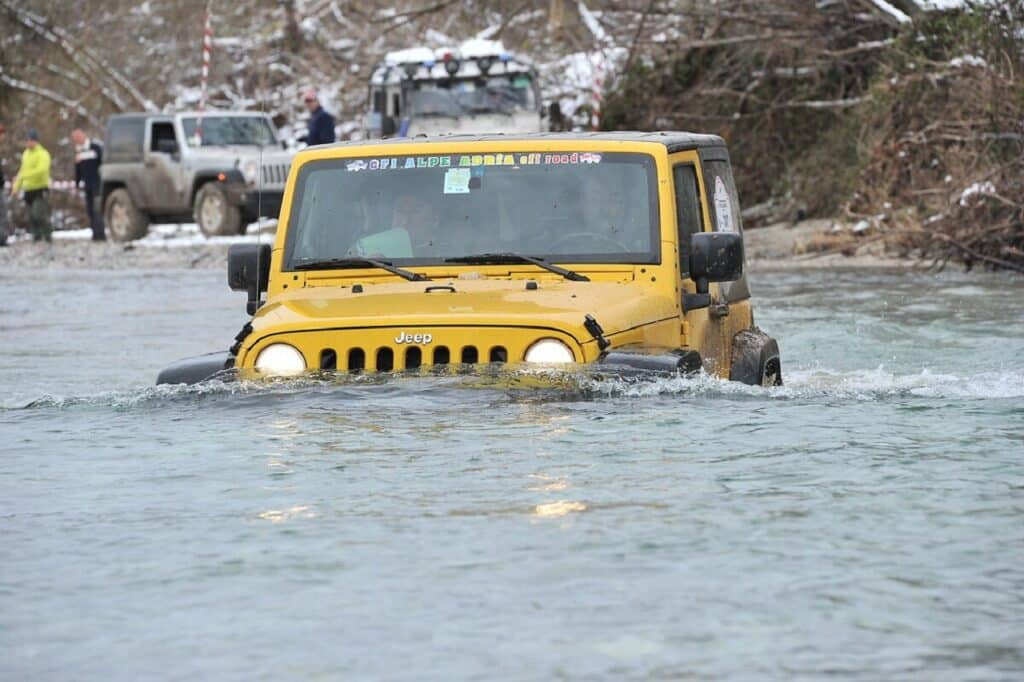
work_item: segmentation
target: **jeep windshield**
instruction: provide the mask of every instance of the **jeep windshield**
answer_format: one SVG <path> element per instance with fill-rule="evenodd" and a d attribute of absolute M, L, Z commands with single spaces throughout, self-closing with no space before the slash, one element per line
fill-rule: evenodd
<path fill-rule="evenodd" d="M 417 83 L 416 88 L 409 92 L 409 109 L 413 116 L 434 116 L 457 117 L 468 114 L 493 113 L 512 113 L 518 110 L 534 110 L 534 100 L 531 79 L 524 74 L 511 77 L 495 77 L 483 79 L 465 79 L 431 83 Z"/>
<path fill-rule="evenodd" d="M 201 126 L 199 117 L 183 117 L 182 122 L 186 139 L 190 146 L 198 147 L 238 145 L 261 146 L 276 145 L 277 141 L 273 130 L 265 118 L 254 116 L 239 116 L 205 115 L 201 117 Z"/>
<path fill-rule="evenodd" d="M 299 264 L 313 260 L 357 257 L 383 259 L 398 266 L 452 264 L 462 260 L 474 263 L 475 257 L 514 254 L 503 262 L 526 262 L 524 256 L 550 263 L 652 263 L 660 262 L 657 184 L 653 157 L 644 154 L 596 152 L 522 152 L 471 154 L 434 154 L 317 160 L 302 165 L 294 188 L 285 255 L 285 270 L 296 270 Z"/>

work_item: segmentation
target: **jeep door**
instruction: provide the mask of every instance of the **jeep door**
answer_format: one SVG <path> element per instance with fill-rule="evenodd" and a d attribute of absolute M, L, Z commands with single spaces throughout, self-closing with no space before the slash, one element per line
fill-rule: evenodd
<path fill-rule="evenodd" d="M 145 170 L 143 188 L 147 210 L 152 213 L 161 214 L 176 214 L 187 213 L 189 209 L 184 183 L 184 174 L 181 161 L 181 144 L 171 120 L 154 119 L 149 121 L 147 125 L 144 157 L 145 161 Z"/>
<path fill-rule="evenodd" d="M 741 207 L 731 168 L 728 151 L 723 147 L 702 148 L 699 154 L 707 201 L 707 210 L 714 230 L 743 233 Z M 720 294 L 718 310 L 722 315 L 720 319 L 725 346 L 731 354 L 732 340 L 736 333 L 754 325 L 750 300 L 751 295 L 745 270 L 743 276 L 736 281 L 719 284 Z"/>
<path fill-rule="evenodd" d="M 144 116 L 138 115 L 114 115 L 109 120 L 105 136 L 105 146 L 103 162 L 100 167 L 101 178 L 104 185 L 104 199 L 112 188 L 122 186 L 126 188 L 134 202 L 141 208 L 143 200 L 142 185 L 143 167 L 143 154 L 145 146 L 146 124 Z"/>
<path fill-rule="evenodd" d="M 712 230 L 712 221 L 700 159 L 696 151 L 686 151 L 670 155 L 677 229 L 679 268 L 678 290 L 680 307 L 685 311 L 687 295 L 696 292 L 695 282 L 689 277 L 689 260 L 692 234 Z M 700 351 L 706 372 L 722 375 L 728 372 L 730 359 L 723 320 L 729 313 L 723 298 L 722 286 L 713 282 L 708 287 L 712 302 L 709 306 L 684 312 L 681 332 L 683 344 Z"/>

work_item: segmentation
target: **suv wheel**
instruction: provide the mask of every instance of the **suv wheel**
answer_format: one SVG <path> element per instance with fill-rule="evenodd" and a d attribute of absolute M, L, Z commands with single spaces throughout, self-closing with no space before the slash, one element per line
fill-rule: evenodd
<path fill-rule="evenodd" d="M 107 230 L 112 240 L 118 242 L 129 242 L 143 237 L 148 233 L 149 218 L 136 207 L 127 190 L 120 188 L 112 191 L 108 196 L 104 205 L 104 217 Z"/>
<path fill-rule="evenodd" d="M 778 345 L 776 341 L 758 328 L 754 327 L 738 332 L 733 339 L 730 379 L 751 385 L 759 385 L 764 387 L 781 386 L 783 381 Z"/>
<path fill-rule="evenodd" d="M 217 236 L 238 235 L 242 222 L 239 208 L 231 204 L 220 187 L 213 183 L 207 183 L 201 187 L 196 196 L 194 207 L 194 216 L 203 234 L 208 237 Z"/>

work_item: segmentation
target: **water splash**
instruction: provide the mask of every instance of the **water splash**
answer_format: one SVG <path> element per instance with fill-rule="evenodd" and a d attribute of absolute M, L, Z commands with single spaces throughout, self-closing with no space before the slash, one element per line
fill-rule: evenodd
<path fill-rule="evenodd" d="M 968 375 L 934 372 L 926 368 L 917 374 L 899 374 L 883 368 L 842 371 L 825 368 L 797 368 L 786 371 L 784 387 L 765 388 L 737 383 L 704 374 L 667 376 L 641 373 L 615 374 L 593 365 L 568 371 L 552 369 L 512 368 L 507 369 L 483 368 L 471 372 L 439 374 L 314 375 L 269 381 L 217 380 L 195 385 L 158 386 L 80 396 L 43 396 L 18 404 L 0 406 L 0 412 L 16 410 L 65 409 L 95 406 L 126 410 L 171 404 L 234 399 L 243 396 L 284 396 L 312 391 L 340 391 L 355 400 L 381 396 L 382 391 L 399 394 L 442 392 L 452 397 L 454 391 L 497 391 L 513 402 L 548 402 L 621 398 L 652 398 L 661 396 L 704 397 L 742 400 L 804 400 L 837 399 L 857 401 L 880 401 L 912 397 L 965 400 L 1024 398 L 1024 371 L 986 372 Z"/>

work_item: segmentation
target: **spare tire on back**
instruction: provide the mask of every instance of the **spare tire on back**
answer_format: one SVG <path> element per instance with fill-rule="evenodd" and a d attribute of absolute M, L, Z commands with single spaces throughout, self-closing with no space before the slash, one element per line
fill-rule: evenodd
<path fill-rule="evenodd" d="M 149 226 L 149 218 L 136 207 L 127 190 L 123 188 L 117 188 L 110 192 L 104 203 L 104 219 L 107 232 L 112 240 L 118 242 L 127 242 L 142 238 L 147 234 Z"/>

